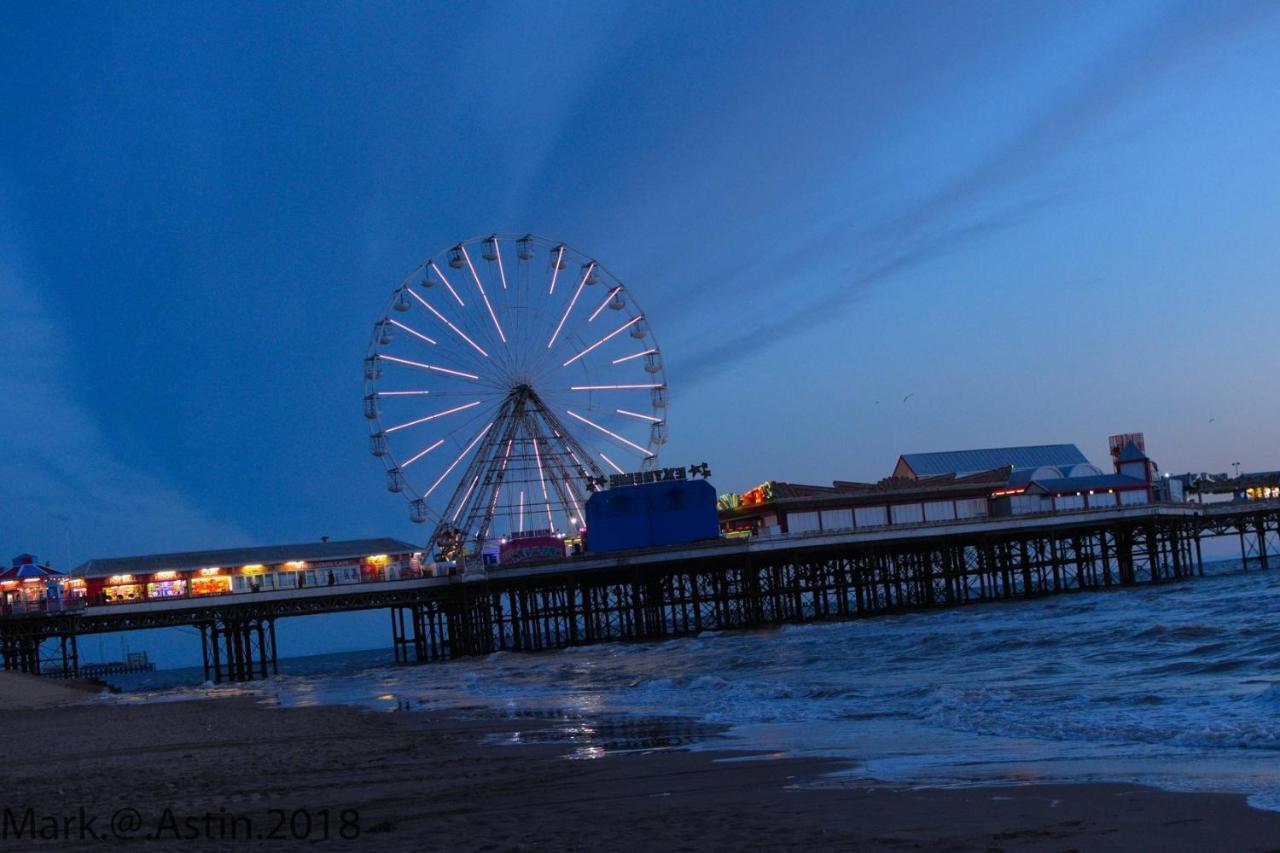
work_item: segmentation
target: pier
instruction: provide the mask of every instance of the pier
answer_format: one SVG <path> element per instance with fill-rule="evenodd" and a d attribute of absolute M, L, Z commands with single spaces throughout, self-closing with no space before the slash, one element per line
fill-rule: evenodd
<path fill-rule="evenodd" d="M 1175 581 L 1203 574 L 1203 542 L 1224 537 L 1237 543 L 1245 569 L 1268 568 L 1280 553 L 1280 501 L 1252 501 L 1210 505 L 1179 503 L 830 532 L 713 540 L 688 546 L 573 558 L 446 577 L 427 577 L 161 601 L 87 606 L 75 611 L 0 619 L 0 655 L 4 668 L 35 673 L 43 667 L 78 675 L 78 639 L 89 635 L 174 626 L 193 627 L 200 632 L 205 674 L 213 682 L 262 679 L 278 673 L 277 619 L 382 608 L 389 612 L 397 661 L 425 662 L 505 651 L 535 651 L 602 642 L 643 640 L 725 630 L 857 617 Z"/>

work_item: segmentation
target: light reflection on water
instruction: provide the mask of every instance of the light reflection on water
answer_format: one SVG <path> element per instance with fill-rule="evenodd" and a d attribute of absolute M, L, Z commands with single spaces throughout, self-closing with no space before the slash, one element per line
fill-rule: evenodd
<path fill-rule="evenodd" d="M 196 691 L 222 695 L 251 695 L 286 706 L 344 703 L 386 710 L 450 710 L 463 715 L 540 719 L 509 742 L 564 743 L 570 756 L 587 759 L 629 750 L 742 747 L 785 755 L 837 756 L 849 760 L 852 774 L 912 785 L 1106 780 L 1147 782 L 1169 788 L 1245 792 L 1257 806 L 1280 807 L 1280 571 L 1208 578 L 1188 583 L 755 632 L 711 633 L 659 643 L 596 646 L 535 655 L 500 653 L 481 659 L 410 668 L 379 666 L 326 674 L 293 674 L 261 684 Z M 152 699 L 190 697 L 185 689 L 146 694 Z"/>

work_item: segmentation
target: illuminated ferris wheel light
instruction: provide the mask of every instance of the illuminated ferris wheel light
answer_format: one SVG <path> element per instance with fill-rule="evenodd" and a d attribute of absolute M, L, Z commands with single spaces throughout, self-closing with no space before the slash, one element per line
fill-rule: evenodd
<path fill-rule="evenodd" d="M 614 410 L 619 414 L 643 420 L 652 423 L 658 423 L 662 422 L 662 418 L 656 417 L 619 408 Z"/>
<path fill-rule="evenodd" d="M 410 291 L 412 296 L 442 322 L 484 357 L 489 358 L 488 353 L 426 301 L 426 300 L 414 291 Z"/>
<path fill-rule="evenodd" d="M 658 389 L 666 387 L 661 383 L 650 383 L 646 384 L 594 385 L 571 386 L 569 390 L 574 391 L 632 390 L 639 389 Z"/>
<path fill-rule="evenodd" d="M 406 468 L 426 455 L 444 444 L 445 439 L 438 439 L 437 441 L 417 453 L 404 462 L 400 467 L 402 469 Z"/>
<path fill-rule="evenodd" d="M 552 264 L 553 269 L 549 291 L 549 296 L 554 294 L 559 271 L 564 266 L 563 262 L 563 258 L 565 251 L 565 246 L 561 245 L 556 248 L 556 259 Z"/>
<path fill-rule="evenodd" d="M 655 455 L 647 449 L 612 431 L 570 410 L 566 410 L 567 414 L 587 425 L 592 427 L 626 445 L 636 450 L 646 457 Z"/>
<path fill-rule="evenodd" d="M 657 352 L 656 349 L 651 348 L 643 351 L 620 357 L 612 360 L 612 364 L 620 364 L 634 359 L 643 357 Z"/>
<path fill-rule="evenodd" d="M 465 307 L 465 303 L 444 274 L 434 262 L 435 261 L 429 261 L 427 267 L 435 271 L 437 275 L 453 297 L 458 303 L 459 307 Z"/>
<path fill-rule="evenodd" d="M 475 407 L 481 405 L 481 401 L 474 401 L 469 403 L 436 413 L 394 426 L 386 428 L 383 432 L 390 434 L 403 429 L 418 425 L 452 414 L 467 410 Z"/>
<path fill-rule="evenodd" d="M 472 380 L 480 380 L 478 375 L 455 370 L 439 366 L 402 358 L 381 353 L 378 357 L 382 359 L 430 371 L 446 374 Z"/>
<path fill-rule="evenodd" d="M 588 318 L 587 322 L 591 324 L 599 315 L 610 303 L 617 294 L 621 292 L 622 286 L 617 286 L 608 292 L 604 299 Z"/>
<path fill-rule="evenodd" d="M 392 318 L 388 318 L 387 322 L 399 328 L 432 345 L 436 345 L 437 341 L 422 333 Z"/>
<path fill-rule="evenodd" d="M 569 359 L 562 365 L 566 367 L 594 350 L 614 337 L 627 329 L 643 320 L 643 316 L 638 316 L 630 320 Z"/>

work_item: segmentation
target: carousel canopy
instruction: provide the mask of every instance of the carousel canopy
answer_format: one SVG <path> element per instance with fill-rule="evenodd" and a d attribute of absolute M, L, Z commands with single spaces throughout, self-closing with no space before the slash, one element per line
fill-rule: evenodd
<path fill-rule="evenodd" d="M 0 582 L 11 581 L 41 580 L 63 578 L 66 574 L 47 565 L 40 565 L 37 558 L 28 554 L 23 554 L 13 559 L 11 568 L 0 572 Z"/>

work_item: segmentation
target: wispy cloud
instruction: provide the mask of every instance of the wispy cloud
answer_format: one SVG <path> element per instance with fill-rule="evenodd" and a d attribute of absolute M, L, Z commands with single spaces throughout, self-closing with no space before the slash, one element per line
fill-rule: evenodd
<path fill-rule="evenodd" d="M 816 287 L 808 301 L 792 309 L 776 313 L 728 339 L 715 342 L 673 366 L 681 384 L 692 384 L 718 371 L 732 353 L 769 346 L 839 317 L 838 310 L 875 285 L 1012 227 L 1068 196 L 1064 193 L 1046 193 L 1036 185 L 1071 152 L 1126 109 L 1144 98 L 1177 68 L 1232 41 L 1266 19 L 1280 14 L 1280 5 L 1266 2 L 1214 3 L 1190 2 L 1166 8 L 1133 30 L 1074 83 L 1058 92 L 1010 138 L 966 169 L 907 206 L 878 219 L 868 218 L 866 210 L 780 249 L 772 264 L 780 270 L 792 266 L 797 259 L 830 253 L 833 248 L 863 253 L 866 260 L 851 271 L 844 269 Z M 993 213 L 974 215 L 975 210 L 989 210 L 1011 194 L 1025 196 Z M 700 286 L 697 291 L 708 296 L 732 277 Z"/>
<path fill-rule="evenodd" d="M 68 370 L 64 334 L 27 277 L 14 247 L 0 244 L 0 398 L 6 402 L 0 424 L 0 471 L 4 471 L 4 488 L 0 490 L 0 546 L 13 552 L 0 554 L 2 559 L 31 549 L 61 565 L 69 556 L 76 561 L 93 556 L 207 546 L 249 544 L 253 538 L 243 529 L 209 516 L 186 495 L 134 463 L 113 456 L 91 416 L 68 389 Z"/>

